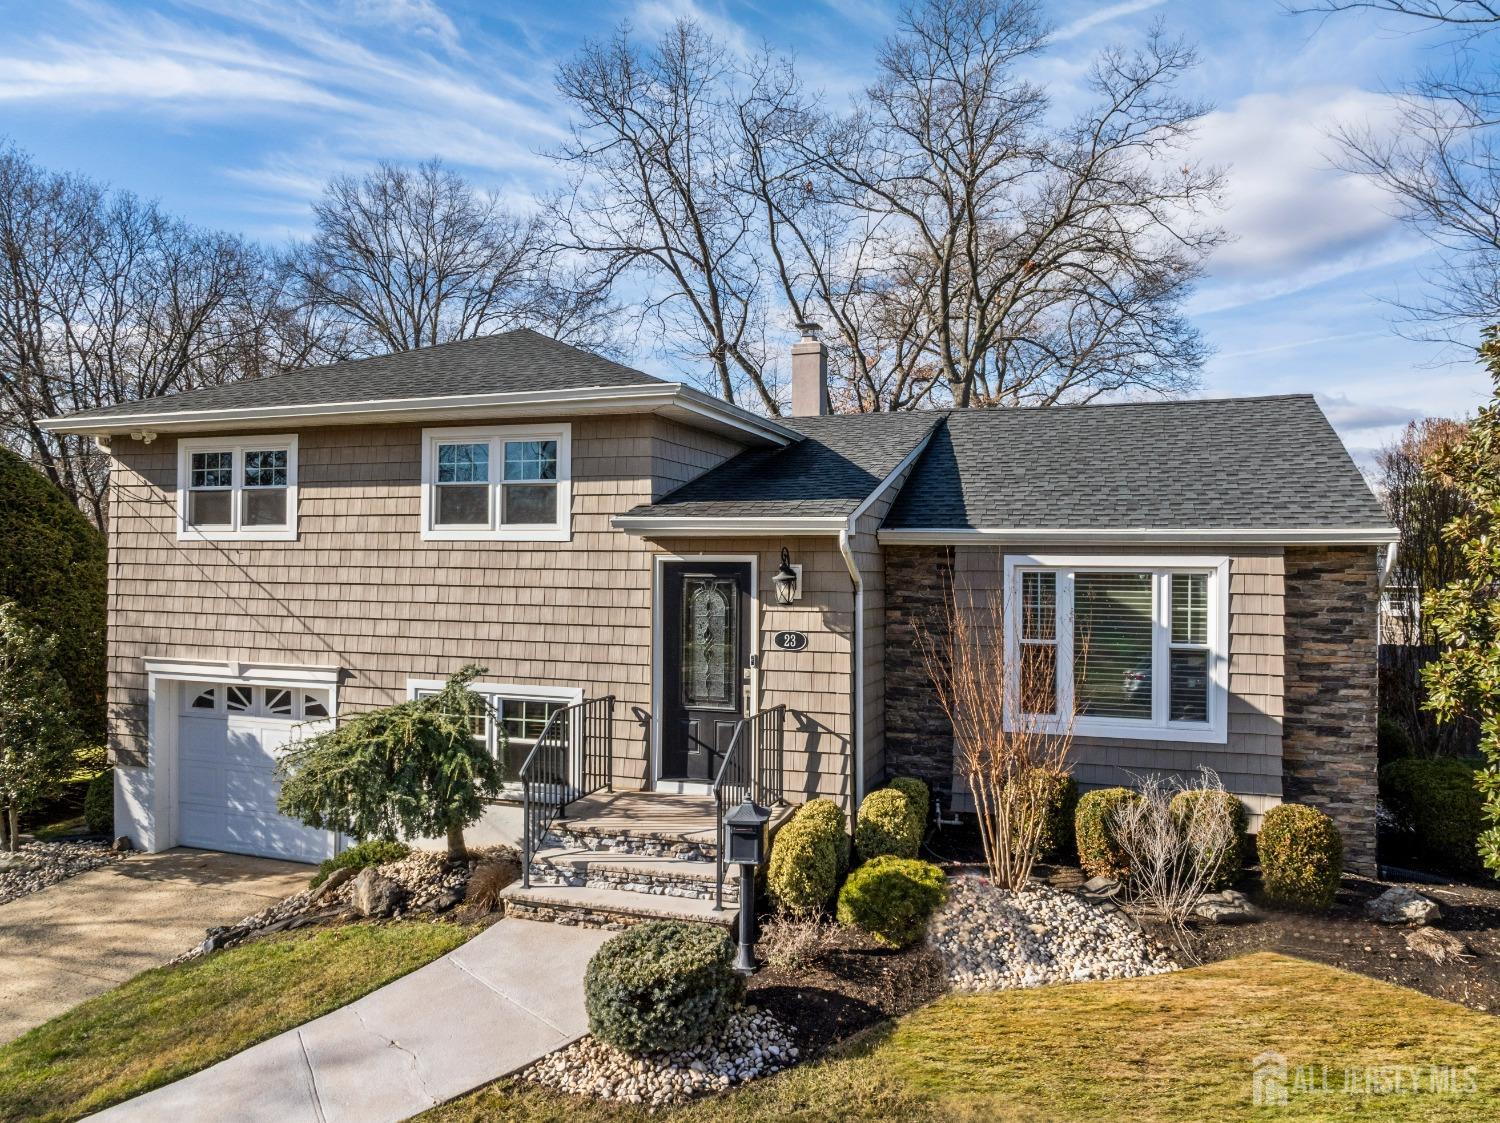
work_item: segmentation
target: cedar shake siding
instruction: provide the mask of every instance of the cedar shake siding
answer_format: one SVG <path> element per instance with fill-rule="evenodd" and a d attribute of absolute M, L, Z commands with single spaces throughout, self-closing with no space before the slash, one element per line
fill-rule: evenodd
<path fill-rule="evenodd" d="M 177 441 L 164 435 L 148 445 L 122 437 L 113 442 L 110 555 L 109 745 L 118 764 L 147 764 L 147 682 L 142 660 L 148 656 L 333 665 L 345 671 L 338 701 L 345 714 L 403 700 L 409 678 L 442 678 L 470 661 L 486 666 L 485 682 L 578 687 L 588 695 L 616 694 L 616 778 L 620 787 L 638 787 L 645 779 L 651 685 L 653 548 L 610 527 L 610 516 L 652 499 L 740 451 L 735 442 L 651 415 L 565 418 L 572 426 L 572 538 L 569 542 L 423 541 L 420 533 L 421 425 L 308 428 L 299 435 L 298 540 L 289 542 L 178 541 L 175 526 Z M 825 675 L 834 657 L 820 641 L 806 652 Z"/>
<path fill-rule="evenodd" d="M 1134 774 L 1169 771 L 1190 778 L 1201 764 L 1215 770 L 1225 787 L 1244 800 L 1254 819 L 1280 800 L 1283 675 L 1282 631 L 1283 563 L 1279 549 L 1238 552 L 1230 557 L 1229 686 L 1228 736 L 1226 744 L 1078 737 L 1073 750 L 1074 774 L 1084 788 L 1132 784 Z M 921 657 L 919 627 L 936 634 L 943 628 L 946 599 L 954 584 L 981 596 L 1000 587 L 1003 553 L 995 547 L 886 547 L 886 698 L 885 766 L 887 774 L 917 774 L 950 799 L 954 794 L 952 731 L 936 700 Z M 967 809 L 967 795 L 959 791 L 958 809 Z M 1070 547 L 1064 553 L 1076 554 L 1097 552 Z M 1149 557 L 1149 551 L 1133 550 L 1121 551 Z M 1033 552 L 1018 548 L 1004 552 L 1022 554 Z"/>
<path fill-rule="evenodd" d="M 1378 699 L 1377 643 L 1379 590 L 1379 555 L 1368 548 L 1326 549 L 1286 549 L 1286 656 L 1287 710 L 1284 749 L 1286 799 L 1318 807 L 1333 819 L 1343 836 L 1346 866 L 1369 876 L 1376 873 L 1377 727 Z"/>

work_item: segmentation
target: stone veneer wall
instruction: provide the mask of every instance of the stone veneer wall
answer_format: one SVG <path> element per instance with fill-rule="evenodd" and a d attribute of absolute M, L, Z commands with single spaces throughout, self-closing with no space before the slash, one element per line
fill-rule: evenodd
<path fill-rule="evenodd" d="M 918 547 L 885 548 L 885 731 L 884 760 L 886 776 L 911 775 L 924 780 L 946 808 L 951 800 L 953 781 L 952 729 L 936 698 L 925 667 L 919 639 L 922 628 L 937 636 L 946 629 L 946 599 L 952 586 L 954 559 L 952 548 L 941 546 Z"/>
<path fill-rule="evenodd" d="M 1320 808 L 1334 820 L 1343 835 L 1346 867 L 1359 873 L 1376 873 L 1376 843 L 1378 672 L 1377 638 L 1379 591 L 1378 553 L 1370 548 L 1308 549 L 1288 548 L 1285 553 L 1285 711 L 1283 750 L 1283 798 Z"/>

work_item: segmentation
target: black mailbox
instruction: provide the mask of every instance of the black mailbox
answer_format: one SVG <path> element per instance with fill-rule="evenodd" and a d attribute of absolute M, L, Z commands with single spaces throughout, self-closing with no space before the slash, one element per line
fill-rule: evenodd
<path fill-rule="evenodd" d="M 765 839 L 765 827 L 770 817 L 770 811 L 755 804 L 748 796 L 740 805 L 727 814 L 725 821 L 727 832 L 727 865 L 759 865 L 764 861 Z"/>

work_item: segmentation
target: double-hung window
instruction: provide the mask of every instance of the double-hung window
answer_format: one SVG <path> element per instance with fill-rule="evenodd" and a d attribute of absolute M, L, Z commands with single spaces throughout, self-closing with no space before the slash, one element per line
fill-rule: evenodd
<path fill-rule="evenodd" d="M 566 541 L 570 534 L 570 427 L 564 424 L 543 427 L 519 426 L 425 430 L 423 440 L 423 537 L 431 540 L 505 540 Z"/>
<path fill-rule="evenodd" d="M 1059 558 L 1007 556 L 1006 560 L 1007 719 L 1013 724 L 1024 721 L 1060 728 L 1070 715 L 1076 735 L 1224 743 L 1227 738 L 1228 562 L 1221 558 Z"/>
<path fill-rule="evenodd" d="M 296 539 L 297 439 L 294 435 L 235 439 L 189 440 L 179 441 L 178 488 L 178 537 L 216 540 L 243 539 L 289 540 Z"/>
<path fill-rule="evenodd" d="M 572 689 L 472 683 L 468 689 L 481 695 L 489 705 L 489 712 L 484 718 L 476 720 L 472 728 L 475 741 L 502 761 L 507 783 L 518 783 L 520 769 L 555 713 L 582 699 L 582 692 Z M 409 681 L 410 695 L 415 698 L 429 697 L 439 692 L 444 684 L 434 680 Z M 553 727 L 556 734 L 566 740 L 571 736 L 564 714 Z"/>

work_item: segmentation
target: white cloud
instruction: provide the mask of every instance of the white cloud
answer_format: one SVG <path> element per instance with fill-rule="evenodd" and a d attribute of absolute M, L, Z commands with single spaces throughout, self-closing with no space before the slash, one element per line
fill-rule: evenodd
<path fill-rule="evenodd" d="M 1165 0 L 1123 0 L 1108 5 L 1072 21 L 1055 31 L 1051 37 L 1052 42 L 1063 42 L 1080 36 L 1102 24 L 1152 9 L 1161 5 Z"/>
<path fill-rule="evenodd" d="M 1342 394 L 1320 394 L 1319 398 L 1320 404 L 1332 424 L 1342 432 L 1357 432 L 1403 426 L 1412 420 L 1424 416 L 1423 411 L 1407 406 L 1396 406 L 1367 402 L 1355 401 Z"/>

